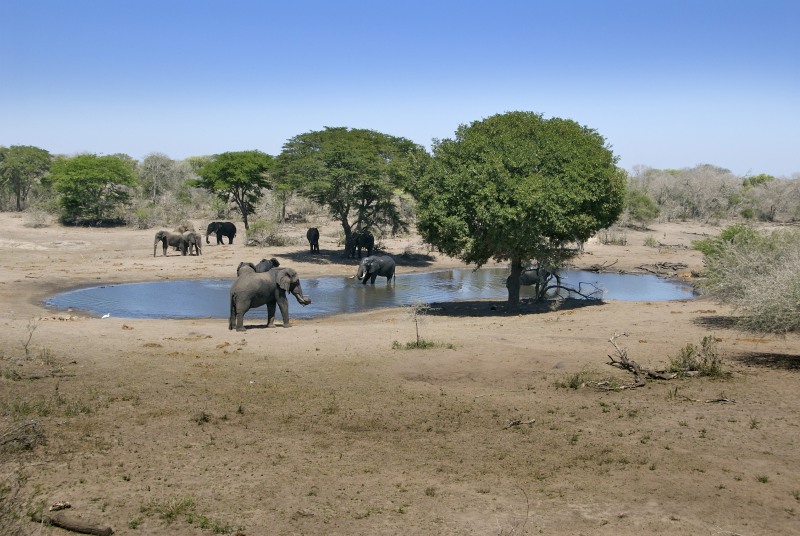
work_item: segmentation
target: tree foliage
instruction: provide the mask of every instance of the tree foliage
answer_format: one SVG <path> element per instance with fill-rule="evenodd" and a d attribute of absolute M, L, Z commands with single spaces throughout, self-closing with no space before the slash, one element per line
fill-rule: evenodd
<path fill-rule="evenodd" d="M 576 253 L 571 244 L 585 241 L 595 232 L 612 224 L 621 213 L 625 196 L 625 177 L 615 165 L 617 159 L 597 132 L 573 121 L 558 118 L 544 119 L 541 115 L 529 112 L 511 112 L 458 127 L 455 139 L 435 141 L 433 162 L 415 190 L 418 206 L 418 228 L 424 239 L 447 254 L 481 266 L 491 258 L 500 261 L 511 261 L 511 275 L 509 279 L 509 304 L 516 309 L 519 299 L 519 277 L 525 264 L 534 258 L 540 265 L 557 266 Z"/>
<path fill-rule="evenodd" d="M 62 220 L 66 223 L 87 223 L 94 224 L 107 223 L 117 220 L 112 216 L 115 210 L 130 199 L 130 187 L 136 186 L 136 177 L 131 163 L 116 156 L 99 156 L 92 154 L 84 154 L 70 158 L 56 159 L 51 168 L 51 177 L 57 191 L 61 194 L 60 203 L 62 210 Z"/>
<path fill-rule="evenodd" d="M 626 204 L 626 210 L 629 217 L 641 227 L 644 228 L 651 222 L 657 218 L 660 212 L 659 208 L 649 195 L 642 190 L 629 188 L 627 193 Z"/>
<path fill-rule="evenodd" d="M 328 127 L 321 131 L 310 132 L 293 137 L 285 145 L 277 160 L 275 179 L 285 185 L 290 185 L 302 195 L 326 207 L 333 218 L 341 223 L 345 236 L 349 238 L 353 230 L 379 226 L 390 226 L 393 232 L 407 228 L 395 202 L 395 195 L 398 190 L 407 188 L 420 173 L 429 157 L 422 147 L 406 139 L 369 130 Z"/>
<path fill-rule="evenodd" d="M 263 196 L 263 190 L 271 188 L 268 174 L 273 164 L 273 157 L 258 150 L 228 152 L 216 155 L 208 162 L 194 161 L 198 165 L 196 172 L 200 178 L 197 185 L 213 193 L 225 202 L 233 201 L 242 216 L 245 229 L 249 229 L 248 215 L 255 213 L 255 205 Z"/>
<path fill-rule="evenodd" d="M 29 193 L 32 187 L 38 183 L 48 174 L 52 159 L 50 153 L 46 150 L 31 146 L 11 146 L 7 148 L 0 148 L 0 185 L 11 190 L 15 200 L 15 207 L 18 212 L 26 207 Z"/>
<path fill-rule="evenodd" d="M 793 230 L 779 230 L 768 233 L 760 233 L 749 227 L 737 226 L 725 230 L 718 238 L 705 242 L 705 278 L 699 284 L 709 296 L 734 306 L 739 313 L 738 324 L 743 329 L 754 332 L 783 334 L 800 330 L 800 232 Z"/>

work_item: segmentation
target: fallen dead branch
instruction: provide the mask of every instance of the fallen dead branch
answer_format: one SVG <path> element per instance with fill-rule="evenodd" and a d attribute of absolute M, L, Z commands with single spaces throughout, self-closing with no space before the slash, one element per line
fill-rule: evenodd
<path fill-rule="evenodd" d="M 609 268 L 615 265 L 618 261 L 618 258 L 609 264 L 604 262 L 603 264 L 594 264 L 588 267 L 587 271 L 598 273 L 605 271 Z"/>
<path fill-rule="evenodd" d="M 13 451 L 24 450 L 30 450 L 39 444 L 45 442 L 45 435 L 41 425 L 38 421 L 32 420 L 18 425 L 0 435 L 0 449 Z"/>
<path fill-rule="evenodd" d="M 526 420 L 514 419 L 513 419 L 508 421 L 504 427 L 504 429 L 510 429 L 508 428 L 524 425 L 531 424 L 535 423 L 535 419 Z"/>
<path fill-rule="evenodd" d="M 48 514 L 42 513 L 40 514 L 32 513 L 31 518 L 34 522 L 52 525 L 63 529 L 82 534 L 88 534 L 98 536 L 111 536 L 114 532 L 111 527 L 101 527 L 67 516 L 62 512 Z"/>
<path fill-rule="evenodd" d="M 684 263 L 661 262 L 661 263 L 639 265 L 637 268 L 644 271 L 658 275 L 670 274 L 674 274 L 688 269 L 688 265 Z"/>
<path fill-rule="evenodd" d="M 618 390 L 633 389 L 645 386 L 648 378 L 665 380 L 669 380 L 677 377 L 677 373 L 668 373 L 660 371 L 652 371 L 648 369 L 644 369 L 637 363 L 629 358 L 627 353 L 627 349 L 620 347 L 616 342 L 619 337 L 628 336 L 628 333 L 617 333 L 616 331 L 609 341 L 614 347 L 616 351 L 615 356 L 609 355 L 610 365 L 632 372 L 634 376 L 634 383 L 619 385 L 613 385 L 609 382 L 587 382 L 587 384 L 598 389 L 609 390 Z"/>

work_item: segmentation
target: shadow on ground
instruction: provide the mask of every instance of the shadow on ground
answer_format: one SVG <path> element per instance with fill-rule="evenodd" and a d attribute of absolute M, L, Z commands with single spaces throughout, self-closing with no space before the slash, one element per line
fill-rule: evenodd
<path fill-rule="evenodd" d="M 350 258 L 340 249 L 334 250 L 326 249 L 322 249 L 317 252 L 312 252 L 305 250 L 288 253 L 284 253 L 279 256 L 281 260 L 285 259 L 296 262 L 315 264 L 351 266 L 356 267 L 360 263 L 360 258 Z M 391 255 L 396 263 L 397 267 L 425 268 L 433 264 L 435 257 L 425 254 L 405 254 Z M 380 251 L 376 251 L 372 254 L 387 254 Z M 368 256 L 363 253 L 362 258 Z"/>
<path fill-rule="evenodd" d="M 739 363 L 749 366 L 763 367 L 765 368 L 800 371 L 800 355 L 772 353 L 768 352 L 746 352 L 731 356 L 731 359 Z"/>
<path fill-rule="evenodd" d="M 694 320 L 694 324 L 710 329 L 737 329 L 737 318 L 732 316 L 722 316 L 718 315 L 714 316 L 699 317 Z"/>
<path fill-rule="evenodd" d="M 486 301 L 480 300 L 449 302 L 439 302 L 431 303 L 426 315 L 458 317 L 475 317 L 512 316 L 538 314 L 560 311 L 564 311 L 602 305 L 605 303 L 601 300 L 566 299 L 562 300 L 539 302 L 528 300 L 521 300 L 518 311 L 510 311 L 506 301 Z"/>

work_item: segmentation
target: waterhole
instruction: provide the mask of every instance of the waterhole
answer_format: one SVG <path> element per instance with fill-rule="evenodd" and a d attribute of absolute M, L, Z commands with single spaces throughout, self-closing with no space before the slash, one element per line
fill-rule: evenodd
<path fill-rule="evenodd" d="M 393 284 L 387 286 L 385 278 L 379 278 L 374 285 L 364 285 L 358 280 L 341 276 L 300 279 L 304 293 L 312 299 L 312 304 L 304 307 L 289 297 L 290 318 L 310 318 L 396 306 L 404 306 L 419 302 L 429 303 L 488 299 L 507 300 L 505 282 L 508 270 L 499 269 L 463 269 L 398 275 Z M 182 280 L 105 285 L 68 291 L 49 298 L 44 302 L 46 306 L 62 310 L 70 309 L 98 316 L 108 315 L 127 318 L 229 318 L 229 291 L 234 278 L 228 279 Z M 563 271 L 562 284 L 588 292 L 598 288 L 604 300 L 643 301 L 661 301 L 689 299 L 693 297 L 693 288 L 689 284 L 662 279 L 654 275 L 608 274 L 578 271 Z M 266 318 L 266 306 L 248 311 L 246 318 Z M 523 286 L 520 293 L 523 299 L 532 296 L 532 288 Z"/>

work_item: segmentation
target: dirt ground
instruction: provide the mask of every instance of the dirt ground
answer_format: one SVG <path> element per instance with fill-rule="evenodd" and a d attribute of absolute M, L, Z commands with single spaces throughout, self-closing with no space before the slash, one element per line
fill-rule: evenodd
<path fill-rule="evenodd" d="M 297 238 L 296 245 L 278 248 L 245 248 L 242 235 L 231 245 L 207 245 L 200 256 L 151 255 L 155 230 L 28 227 L 21 215 L 0 213 L 0 498 L 0 533 L 58 535 L 67 531 L 30 522 L 24 515 L 31 507 L 69 501 L 63 515 L 122 534 L 233 534 L 642 535 L 800 535 L 800 397 L 800 338 L 755 337 L 732 329 L 730 309 L 705 299 L 668 302 L 612 302 L 580 307 L 526 307 L 521 315 L 506 315 L 503 303 L 475 302 L 434 307 L 419 326 L 421 338 L 442 344 L 433 349 L 393 349 L 415 339 L 415 325 L 405 307 L 292 322 L 293 327 L 270 329 L 245 317 L 246 333 L 231 332 L 223 319 L 151 320 L 94 317 L 43 308 L 41 300 L 57 292 L 81 286 L 140 281 L 233 276 L 238 263 L 274 256 L 306 277 L 355 274 L 355 262 L 342 258 L 333 226 L 323 226 L 320 254 L 309 254 L 303 237 L 307 224 L 286 230 Z M 625 271 L 659 263 L 685 263 L 681 277 L 702 270 L 702 258 L 688 244 L 720 229 L 690 224 L 657 224 L 647 231 L 627 231 L 627 245 L 588 244 L 576 267 L 608 266 Z M 642 367 L 662 368 L 686 346 L 713 335 L 730 378 L 651 381 L 645 388 L 612 392 L 567 386 L 575 377 L 630 383 L 633 375 L 608 365 L 613 333 L 628 333 L 617 341 Z M 398 258 L 398 273 L 461 266 L 461 262 L 428 252 L 416 236 L 381 241 L 384 249 Z M 21 438 L 26 434 L 32 448 L 21 448 Z"/>

